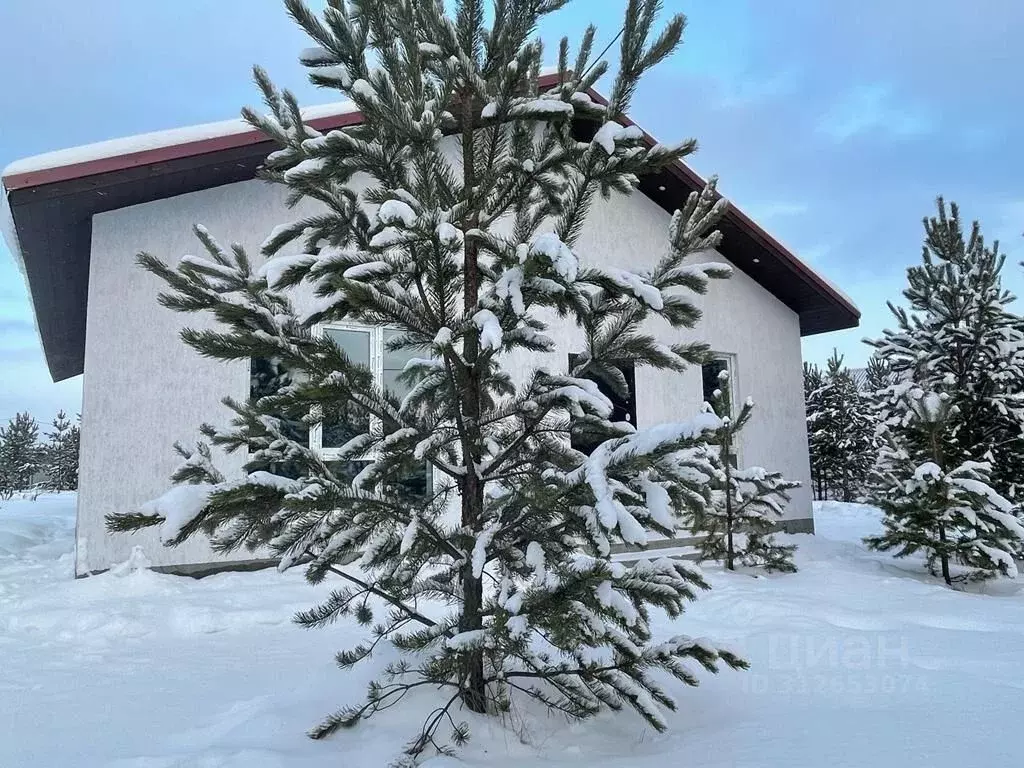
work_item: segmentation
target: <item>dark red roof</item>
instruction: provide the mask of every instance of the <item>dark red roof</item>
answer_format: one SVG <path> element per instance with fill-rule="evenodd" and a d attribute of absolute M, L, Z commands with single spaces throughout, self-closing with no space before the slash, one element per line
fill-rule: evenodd
<path fill-rule="evenodd" d="M 275 146 L 258 131 L 234 128 L 222 134 L 161 144 L 143 149 L 95 156 L 63 163 L 14 164 L 3 178 L 48 365 L 55 382 L 83 372 L 91 217 L 96 213 L 253 178 L 260 163 Z M 802 336 L 857 326 L 860 313 L 851 301 L 741 211 L 731 206 L 720 227 L 724 235 L 721 252 L 738 268 L 746 272 L 798 314 Z M 640 190 L 670 213 L 680 206 L 690 192 L 703 188 L 705 181 L 684 163 L 678 163 L 661 172 L 641 179 Z M 311 118 L 306 122 L 321 132 L 356 124 L 363 118 L 359 112 L 346 109 L 340 113 Z M 598 93 L 590 92 L 594 101 L 605 101 Z M 656 141 L 644 132 L 645 140 L 652 146 Z"/>

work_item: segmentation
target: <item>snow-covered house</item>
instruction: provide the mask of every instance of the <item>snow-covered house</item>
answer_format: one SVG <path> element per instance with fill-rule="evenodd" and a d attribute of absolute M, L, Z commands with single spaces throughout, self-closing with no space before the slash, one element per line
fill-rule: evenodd
<path fill-rule="evenodd" d="M 192 442 L 199 424 L 227 419 L 222 397 L 245 398 L 259 378 L 246 363 L 226 365 L 201 358 L 178 340 L 180 328 L 206 321 L 165 310 L 157 304 L 158 280 L 135 265 L 135 255 L 143 250 L 168 260 L 197 250 L 191 225 L 201 222 L 222 241 L 238 240 L 257 259 L 261 243 L 275 225 L 297 217 L 285 208 L 285 190 L 253 179 L 257 166 L 274 147 L 239 120 L 101 143 L 15 162 L 3 172 L 7 240 L 25 270 L 48 367 L 55 381 L 84 373 L 76 570 L 79 575 L 102 570 L 128 557 L 134 545 L 141 543 L 154 566 L 185 572 L 210 569 L 226 562 L 198 540 L 173 550 L 161 546 L 155 533 L 109 536 L 103 527 L 106 514 L 132 510 L 165 491 L 179 459 L 171 448 L 174 441 Z M 800 337 L 855 326 L 860 314 L 852 302 L 738 209 L 732 208 L 721 227 L 725 237 L 719 253 L 707 253 L 707 261 L 726 261 L 736 268 L 732 279 L 713 282 L 708 295 L 700 299 L 705 317 L 693 333 L 716 350 L 716 362 L 679 374 L 641 369 L 631 372 L 632 399 L 616 404 L 641 427 L 695 412 L 714 387 L 720 369 L 729 368 L 737 394 L 760 404 L 754 421 L 744 430 L 740 460 L 747 465 L 765 465 L 805 484 L 794 493 L 783 525 L 790 531 L 813 531 L 801 367 Z M 577 249 L 584 260 L 640 268 L 666 250 L 669 215 L 704 181 L 680 163 L 640 182 L 638 193 L 597 202 Z M 348 328 L 335 331 L 354 341 L 382 379 L 403 363 L 384 353 L 385 328 Z M 319 131 L 356 124 L 362 116 L 343 103 L 307 111 L 306 120 Z M 550 370 L 567 367 L 575 329 L 554 325 L 557 353 L 539 356 Z M 541 361 L 523 358 L 514 362 L 525 370 Z M 679 340 L 666 325 L 661 331 L 667 342 Z M 231 565 L 242 566 L 251 555 L 240 553 Z M 580 123 L 581 134 L 594 128 Z"/>

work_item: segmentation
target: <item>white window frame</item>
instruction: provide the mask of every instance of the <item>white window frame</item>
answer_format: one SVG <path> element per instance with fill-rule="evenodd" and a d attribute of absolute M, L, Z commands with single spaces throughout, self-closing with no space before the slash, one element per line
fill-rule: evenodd
<path fill-rule="evenodd" d="M 731 408 L 732 415 L 734 415 L 739 411 L 737 405 L 739 401 L 739 380 L 737 372 L 737 357 L 735 353 L 711 351 L 710 354 L 711 359 L 724 361 L 729 375 L 729 384 L 732 397 Z M 703 372 L 702 370 L 701 385 L 701 398 L 703 403 L 705 401 L 703 389 Z"/>
<path fill-rule="evenodd" d="M 710 357 L 714 360 L 720 360 L 726 362 L 726 369 L 729 374 L 729 382 L 731 398 L 730 416 L 735 417 L 741 409 L 741 402 L 746 398 L 741 398 L 738 372 L 737 353 L 710 351 Z M 732 447 L 736 457 L 737 467 L 743 467 L 742 433 Z M 703 380 L 703 375 L 701 381 L 701 392 L 702 402 L 704 401 Z"/>
<path fill-rule="evenodd" d="M 331 330 L 365 333 L 369 336 L 369 358 L 368 362 L 375 384 L 379 387 L 383 387 L 383 335 L 386 327 L 347 322 L 329 322 L 315 325 L 313 330 L 314 336 L 322 338 Z M 323 447 L 323 427 L 319 418 L 309 431 L 309 447 L 326 461 L 341 459 L 340 447 Z M 380 428 L 380 420 L 371 414 L 369 427 L 371 432 Z"/>
<path fill-rule="evenodd" d="M 323 338 L 331 330 L 365 333 L 369 335 L 369 366 L 375 383 L 378 388 L 383 389 L 384 383 L 384 336 L 387 331 L 399 331 L 400 329 L 385 325 L 376 326 L 358 323 L 340 321 L 316 324 L 313 329 L 314 336 Z M 323 423 L 319 420 L 309 429 L 309 448 L 326 461 L 341 460 L 340 447 L 323 447 Z M 433 465 L 426 461 L 427 491 L 428 497 L 432 492 L 434 478 Z M 382 429 L 381 421 L 377 416 L 369 415 L 369 428 L 371 432 Z M 361 461 L 372 461 L 375 454 L 371 451 Z"/>

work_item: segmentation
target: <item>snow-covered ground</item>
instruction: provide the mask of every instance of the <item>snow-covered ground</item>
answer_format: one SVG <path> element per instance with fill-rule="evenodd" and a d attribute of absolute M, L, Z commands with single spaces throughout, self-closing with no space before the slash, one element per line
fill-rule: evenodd
<path fill-rule="evenodd" d="M 991 585 L 984 594 L 954 592 L 926 578 L 914 566 L 865 551 L 858 539 L 878 527 L 877 514 L 868 507 L 827 503 L 817 509 L 818 537 L 797 536 L 799 574 L 759 578 L 709 569 L 714 587 L 675 625 L 665 620 L 662 632 L 712 636 L 745 649 L 753 669 L 707 676 L 699 689 L 678 689 L 679 709 L 667 734 L 654 733 L 630 713 L 575 725 L 534 711 L 517 712 L 510 724 L 468 716 L 474 738 L 459 756 L 469 766 L 621 767 L 702 766 L 931 766 L 1010 765 L 1022 755 L 1019 727 L 1024 704 L 1024 594 L 1014 586 Z M 0 502 L 0 766 L 7 768 L 173 768 L 255 768 L 386 765 L 429 708 L 429 699 L 408 700 L 376 720 L 320 743 L 304 738 L 303 730 L 340 705 L 361 699 L 369 668 L 345 674 L 334 669 L 332 655 L 356 636 L 350 626 L 307 632 L 289 623 L 290 615 L 330 588 L 309 588 L 298 574 L 234 573 L 196 581 L 129 568 L 84 580 L 72 580 L 73 495 Z M 464 763 L 440 758 L 427 762 L 436 768 Z"/>

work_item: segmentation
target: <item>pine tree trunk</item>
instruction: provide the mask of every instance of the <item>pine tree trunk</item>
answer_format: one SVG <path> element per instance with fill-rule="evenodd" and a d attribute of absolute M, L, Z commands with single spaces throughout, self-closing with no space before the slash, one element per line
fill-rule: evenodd
<path fill-rule="evenodd" d="M 725 472 L 726 476 L 725 493 L 726 528 L 726 567 L 730 570 L 735 570 L 734 563 L 734 539 L 732 505 L 732 497 L 731 476 L 732 472 L 731 457 L 731 434 L 727 432 L 724 446 L 725 450 Z"/>
<path fill-rule="evenodd" d="M 483 628 L 482 604 L 483 600 L 482 580 L 474 576 L 472 560 L 468 559 L 463 568 L 463 611 L 459 627 L 460 632 L 479 630 Z M 486 690 L 484 674 L 483 651 L 479 649 L 466 654 L 462 698 L 465 705 L 471 711 L 481 713 L 486 712 Z M 477 530 L 483 506 L 482 484 L 476 474 L 468 474 L 462 488 L 462 525 L 467 530 Z"/>
<path fill-rule="evenodd" d="M 462 409 L 464 420 L 465 438 L 464 465 L 467 470 L 461 486 L 461 523 L 464 530 L 478 535 L 483 511 L 483 485 L 476 471 L 481 440 L 479 421 L 481 409 L 481 384 L 478 365 L 479 349 L 479 334 L 472 324 L 465 336 L 463 352 L 467 369 Z M 481 713 L 486 712 L 486 691 L 482 648 L 465 654 L 462 700 L 469 711 Z M 463 611 L 459 626 L 460 632 L 479 630 L 483 628 L 482 605 L 482 581 L 475 576 L 471 559 L 467 558 L 462 574 L 463 596 Z M 474 99 L 468 89 L 463 99 L 462 151 L 463 155 L 464 189 L 471 196 L 476 185 L 474 142 Z M 475 315 L 479 291 L 478 243 L 470 237 L 464 245 L 464 309 L 467 316 Z M 478 225 L 475 203 L 470 202 L 468 215 L 463 223 L 463 231 L 469 231 Z"/>
<path fill-rule="evenodd" d="M 726 505 L 727 515 L 727 542 L 726 565 L 727 569 L 731 570 L 735 570 L 734 565 L 734 552 L 733 529 L 731 510 L 731 502 L 727 501 Z"/>
<path fill-rule="evenodd" d="M 945 526 L 939 522 L 938 528 L 940 545 L 941 547 L 940 553 L 941 567 L 941 572 L 946 584 L 951 586 L 952 584 L 949 568 L 949 560 L 946 548 L 947 540 Z"/>
<path fill-rule="evenodd" d="M 949 568 L 949 560 L 946 547 L 947 543 L 947 537 L 944 523 L 940 519 L 937 524 L 940 544 L 940 550 L 941 572 L 946 584 L 952 586 L 951 578 Z M 945 472 L 945 453 L 937 433 L 933 431 L 931 436 L 932 452 L 937 464 Z"/>

